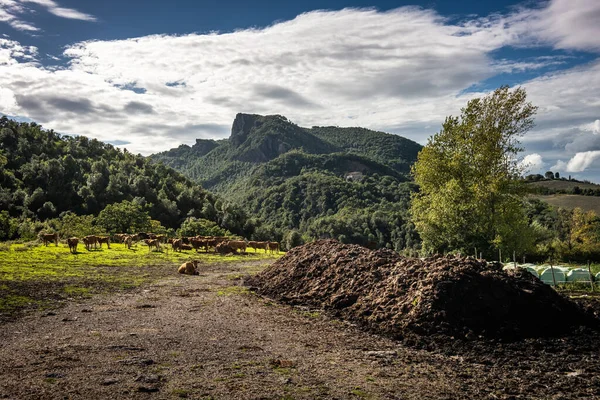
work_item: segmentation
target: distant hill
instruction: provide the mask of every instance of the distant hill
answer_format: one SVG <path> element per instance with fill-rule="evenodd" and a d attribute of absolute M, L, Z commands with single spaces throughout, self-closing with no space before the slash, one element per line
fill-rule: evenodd
<path fill-rule="evenodd" d="M 361 128 L 316 127 L 308 128 L 300 127 L 279 115 L 238 114 L 233 122 L 230 138 L 218 141 L 200 140 L 193 146 L 183 146 L 150 156 L 152 160 L 172 166 L 209 189 L 242 205 L 249 214 L 268 223 L 262 230 L 272 230 L 270 234 L 258 232 L 253 236 L 258 239 L 274 234 L 282 237 L 292 231 L 298 231 L 307 237 L 333 237 L 349 242 L 401 248 L 415 241 L 413 228 L 407 224 L 407 211 L 410 194 L 415 188 L 409 181 L 410 168 L 422 146 L 415 142 L 400 136 Z"/>
<path fill-rule="evenodd" d="M 600 185 L 595 183 L 587 182 L 583 182 L 579 181 L 558 179 L 559 180 L 543 180 L 532 182 L 528 182 L 527 186 L 537 189 L 548 189 L 549 191 L 562 192 L 567 192 L 571 193 L 575 188 L 584 189 L 600 190 Z"/>

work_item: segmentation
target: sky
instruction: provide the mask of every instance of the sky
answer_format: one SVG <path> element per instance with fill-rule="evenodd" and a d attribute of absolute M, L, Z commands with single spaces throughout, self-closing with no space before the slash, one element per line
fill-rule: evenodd
<path fill-rule="evenodd" d="M 562 175 L 600 182 L 600 0 L 471 1 L 467 0 L 357 1 L 334 0 L 283 2 L 262 1 L 123 0 L 0 0 L 0 114 L 24 121 L 33 121 L 63 134 L 89 136 L 144 155 L 195 142 L 195 138 L 227 138 L 236 113 L 281 114 L 300 126 L 359 126 L 401 135 L 423 144 L 439 130 L 446 116 L 457 115 L 470 99 L 483 96 L 502 85 L 525 87 L 530 102 L 539 107 L 535 127 L 522 138 L 524 151 L 518 156 L 529 173 L 558 172 Z"/>

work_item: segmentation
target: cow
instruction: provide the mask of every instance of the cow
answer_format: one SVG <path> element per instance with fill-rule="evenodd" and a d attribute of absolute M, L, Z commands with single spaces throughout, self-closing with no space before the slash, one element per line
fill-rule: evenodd
<path fill-rule="evenodd" d="M 248 243 L 248 247 L 251 247 L 255 249 L 255 254 L 257 251 L 257 249 L 264 249 L 266 254 L 267 250 L 267 242 L 255 241 L 251 241 L 249 242 Z"/>
<path fill-rule="evenodd" d="M 145 239 L 144 241 L 148 246 L 150 252 L 152 249 L 152 247 L 155 247 L 157 251 L 161 249 L 159 240 L 153 239 Z"/>
<path fill-rule="evenodd" d="M 185 262 L 179 267 L 178 272 L 181 274 L 195 275 L 199 275 L 199 273 L 197 269 L 199 262 L 200 261 L 195 260 L 193 261 Z"/>
<path fill-rule="evenodd" d="M 200 248 L 204 248 L 207 253 L 208 251 L 208 240 L 204 239 L 196 238 L 192 238 L 194 239 L 190 240 L 192 246 L 197 252 Z"/>
<path fill-rule="evenodd" d="M 233 250 L 235 253 L 237 250 L 241 250 L 242 252 L 246 252 L 247 245 L 248 244 L 244 241 L 239 240 L 233 241 L 234 240 L 227 242 L 228 244 Z"/>
<path fill-rule="evenodd" d="M 127 236 L 129 236 L 128 234 L 118 233 L 120 234 L 116 234 L 113 236 L 117 239 L 115 241 L 118 243 L 124 243 Z"/>
<path fill-rule="evenodd" d="M 133 235 L 125 235 L 122 240 L 125 245 L 128 249 L 131 249 L 132 243 L 134 239 L 135 236 Z"/>
<path fill-rule="evenodd" d="M 181 248 L 182 244 L 183 244 L 181 239 L 174 239 L 171 244 L 172 244 L 172 247 L 173 251 L 181 251 Z"/>
<path fill-rule="evenodd" d="M 57 247 L 58 245 L 59 237 L 58 233 L 47 234 L 41 233 L 39 236 L 45 246 L 47 247 L 50 242 L 54 242 Z"/>
<path fill-rule="evenodd" d="M 97 237 L 94 235 L 87 235 L 89 236 L 85 236 L 83 239 L 84 244 L 87 250 L 90 251 L 92 245 L 94 245 L 94 248 L 96 248 L 97 242 Z"/>
<path fill-rule="evenodd" d="M 193 249 L 192 245 L 186 244 L 182 244 L 180 248 L 182 250 L 191 250 Z"/>
<path fill-rule="evenodd" d="M 277 242 L 267 242 L 267 246 L 269 251 L 272 253 L 277 252 L 278 254 L 279 250 L 279 243 Z"/>
<path fill-rule="evenodd" d="M 74 237 L 67 239 L 67 243 L 69 247 L 70 252 L 74 254 L 78 253 L 77 252 L 77 248 L 79 240 L 78 238 Z"/>
<path fill-rule="evenodd" d="M 110 249 L 110 238 L 107 236 L 96 236 L 97 242 L 100 246 L 101 249 L 102 247 L 102 243 L 106 243 L 107 244 L 107 248 Z"/>
<path fill-rule="evenodd" d="M 160 235 L 155 235 L 154 239 L 160 240 L 159 241 L 159 242 L 164 244 L 164 242 L 165 244 L 167 239 L 166 235 L 162 234 Z"/>

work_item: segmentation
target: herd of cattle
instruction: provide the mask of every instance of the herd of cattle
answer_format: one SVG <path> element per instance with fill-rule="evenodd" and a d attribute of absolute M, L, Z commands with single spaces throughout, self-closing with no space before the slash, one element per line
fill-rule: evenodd
<path fill-rule="evenodd" d="M 228 237 L 218 236 L 200 236 L 177 238 L 169 238 L 165 235 L 161 235 L 150 233 L 140 233 L 136 234 L 114 234 L 115 242 L 124 243 L 129 250 L 134 243 L 142 242 L 148 246 L 149 250 L 155 249 L 160 251 L 163 246 L 167 245 L 171 245 L 173 251 L 192 250 L 209 252 L 213 248 L 215 252 L 223 254 L 241 252 L 246 252 L 247 248 L 254 248 L 255 253 L 260 249 L 264 249 L 266 252 L 279 252 L 279 243 L 268 241 L 256 241 L 232 240 Z M 100 247 L 105 243 L 110 250 L 110 236 L 89 235 L 80 239 L 75 237 L 67 238 L 67 243 L 71 252 L 76 254 L 78 245 L 81 241 L 88 251 Z M 42 233 L 39 237 L 45 246 L 53 242 L 58 246 L 59 240 L 59 233 L 47 234 Z"/>

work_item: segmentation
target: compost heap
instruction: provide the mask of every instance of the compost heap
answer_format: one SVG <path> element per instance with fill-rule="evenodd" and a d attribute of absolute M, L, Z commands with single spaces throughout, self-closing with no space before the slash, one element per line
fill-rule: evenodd
<path fill-rule="evenodd" d="M 291 250 L 274 264 L 248 282 L 260 294 L 290 304 L 321 308 L 333 311 L 336 315 L 373 331 L 401 339 L 408 335 L 449 336 L 471 339 L 479 335 L 491 338 L 515 339 L 527 337 L 541 337 L 563 333 L 576 326 L 596 324 L 594 318 L 587 314 L 576 304 L 560 295 L 526 271 L 502 271 L 500 264 L 487 262 L 470 257 L 436 256 L 427 259 L 405 258 L 388 249 L 372 250 L 356 245 L 345 245 L 333 240 L 320 240 Z"/>

